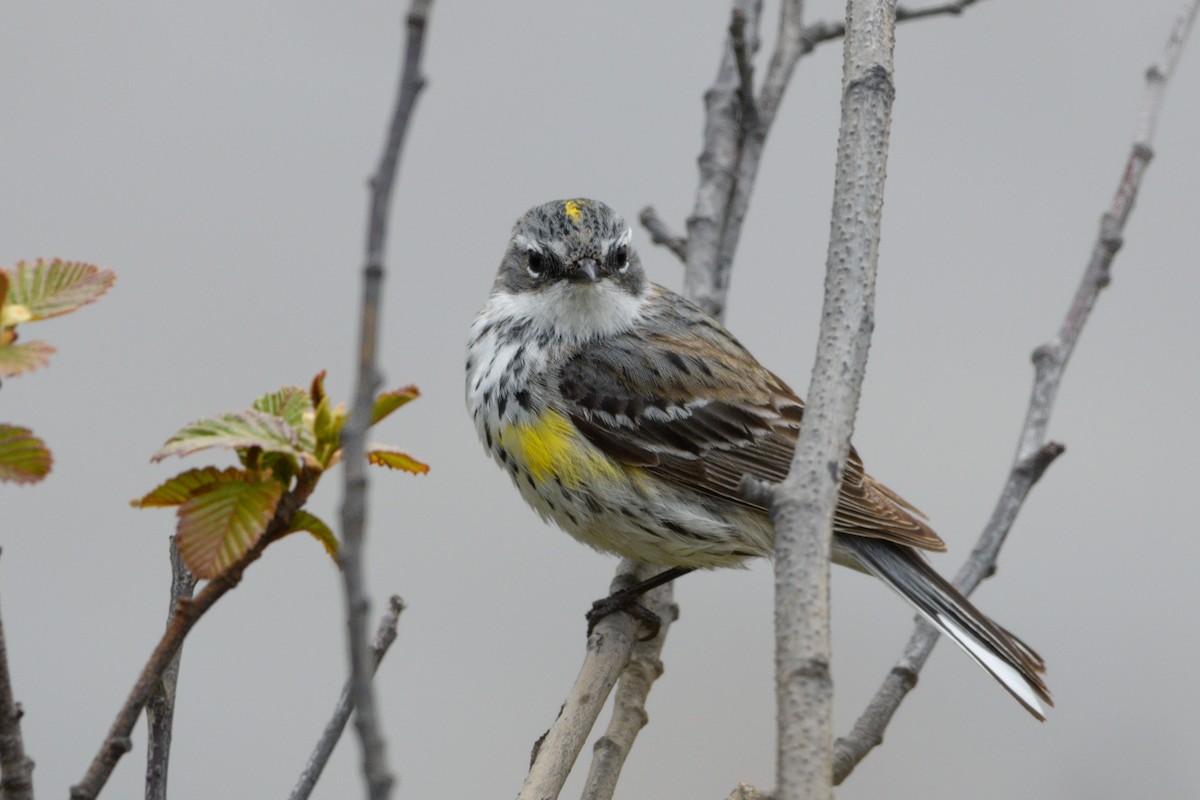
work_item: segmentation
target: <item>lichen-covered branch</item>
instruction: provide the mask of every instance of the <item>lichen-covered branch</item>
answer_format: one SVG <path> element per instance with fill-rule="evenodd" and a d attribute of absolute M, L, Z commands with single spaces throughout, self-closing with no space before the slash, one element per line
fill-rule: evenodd
<path fill-rule="evenodd" d="M 1109 283 L 1111 264 L 1122 243 L 1123 231 L 1152 153 L 1152 142 L 1166 87 L 1200 7 L 1200 0 L 1188 0 L 1179 12 L 1160 58 L 1148 71 L 1145 98 L 1137 118 L 1134 141 L 1109 208 L 1101 218 L 1100 229 L 1082 279 L 1056 337 L 1034 351 L 1035 379 L 1014 462 L 999 500 L 972 553 L 955 578 L 955 585 L 967 595 L 994 572 L 999 552 L 1027 494 L 1051 462 L 1064 451 L 1062 445 L 1047 441 L 1048 423 L 1068 359 L 1101 290 Z M 848 735 L 838 740 L 835 747 L 835 780 L 840 783 L 882 738 L 883 732 L 903 699 L 914 684 L 938 637 L 929 625 L 919 622 L 902 655 Z"/>

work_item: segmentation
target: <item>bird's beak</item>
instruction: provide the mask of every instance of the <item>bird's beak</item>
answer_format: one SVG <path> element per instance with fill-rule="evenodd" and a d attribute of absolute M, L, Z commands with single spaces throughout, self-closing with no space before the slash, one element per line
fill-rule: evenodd
<path fill-rule="evenodd" d="M 583 258 L 575 262 L 575 279 L 581 281 L 585 280 L 591 283 L 595 283 L 599 277 L 599 269 L 596 260 L 591 258 Z"/>

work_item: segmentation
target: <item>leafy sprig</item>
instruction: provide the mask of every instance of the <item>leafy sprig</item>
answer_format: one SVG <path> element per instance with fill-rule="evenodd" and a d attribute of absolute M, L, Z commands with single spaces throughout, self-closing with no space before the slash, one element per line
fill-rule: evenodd
<path fill-rule="evenodd" d="M 57 259 L 47 262 L 39 258 L 32 266 L 20 261 L 13 270 L 0 269 L 0 378 L 16 377 L 47 365 L 56 348 L 43 341 L 19 342 L 17 326 L 72 312 L 100 298 L 113 284 L 116 275 L 110 270 L 79 262 L 67 262 Z M 44 442 L 26 428 L 0 423 L 0 481 L 31 483 L 40 481 L 49 473 L 53 458 Z"/>
<path fill-rule="evenodd" d="M 190 423 L 169 439 L 151 459 L 158 462 L 172 455 L 184 456 L 210 448 L 234 449 L 241 465 L 223 470 L 212 467 L 188 470 L 172 477 L 141 498 L 131 501 L 136 508 L 177 506 L 177 547 L 186 565 L 198 579 L 212 579 L 234 563 L 258 541 L 273 518 L 281 498 L 304 473 L 315 479 L 342 460 L 340 435 L 349 415 L 342 403 L 334 407 L 324 391 L 324 371 L 315 377 L 308 390 L 291 385 L 257 398 L 249 409 L 215 415 Z M 299 509 L 288 522 L 288 532 L 307 531 L 336 559 L 339 542 L 329 526 L 310 512 Z M 418 474 L 427 473 L 430 467 L 407 454 L 389 447 L 376 447 L 366 453 L 369 463 Z M 377 396 L 371 425 L 376 424 L 420 394 L 412 385 Z"/>

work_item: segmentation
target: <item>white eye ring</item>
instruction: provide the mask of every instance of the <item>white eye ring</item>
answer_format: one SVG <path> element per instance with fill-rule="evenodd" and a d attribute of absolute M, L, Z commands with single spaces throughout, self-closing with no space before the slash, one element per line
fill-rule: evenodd
<path fill-rule="evenodd" d="M 526 261 L 526 269 L 527 273 L 532 279 L 537 280 L 542 279 L 545 267 L 545 257 L 541 252 L 531 249 L 527 252 Z"/>
<path fill-rule="evenodd" d="M 622 259 L 616 270 L 618 274 L 624 274 L 628 271 L 630 262 L 628 249 L 626 245 L 622 244 L 617 249 L 615 254 Z"/>

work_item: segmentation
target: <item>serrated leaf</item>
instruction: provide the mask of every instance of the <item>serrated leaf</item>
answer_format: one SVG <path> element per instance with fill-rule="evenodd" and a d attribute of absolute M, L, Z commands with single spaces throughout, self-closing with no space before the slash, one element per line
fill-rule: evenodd
<path fill-rule="evenodd" d="M 305 531 L 309 533 L 320 542 L 326 551 L 336 563 L 340 544 L 336 536 L 326 523 L 314 515 L 302 509 L 295 512 L 288 528 L 289 532 Z"/>
<path fill-rule="evenodd" d="M 429 466 L 402 452 L 387 450 L 372 450 L 367 453 L 368 462 L 374 465 L 383 466 L 393 469 L 406 471 L 415 474 L 424 474 L 429 472 Z"/>
<path fill-rule="evenodd" d="M 79 262 L 65 262 L 57 258 L 48 263 L 39 258 L 33 267 L 19 261 L 14 274 L 10 274 L 9 294 L 6 305 L 24 307 L 29 313 L 31 321 L 68 313 L 96 300 L 110 288 L 115 280 L 115 274 L 110 270 Z"/>
<path fill-rule="evenodd" d="M 197 578 L 210 579 L 217 576 L 243 555 L 258 541 L 273 516 L 284 489 L 278 481 L 268 479 L 259 481 L 235 481 L 215 484 L 191 497 L 179 506 L 176 544 L 184 563 Z"/>
<path fill-rule="evenodd" d="M 35 341 L 19 344 L 0 344 L 0 377 L 13 377 L 31 371 L 48 364 L 50 355 L 57 351 L 54 347 L 43 341 Z"/>
<path fill-rule="evenodd" d="M 0 423 L 0 481 L 23 483 L 33 483 L 42 480 L 50 471 L 52 464 L 52 456 L 42 440 L 32 434 L 31 430 L 24 428 Z"/>
<path fill-rule="evenodd" d="M 245 481 L 246 471 L 233 467 L 221 471 L 214 466 L 200 469 L 192 469 L 172 477 L 141 498 L 130 501 L 131 506 L 140 508 L 179 506 L 197 492 L 219 483 L 234 481 Z"/>
<path fill-rule="evenodd" d="M 151 460 L 157 462 L 171 455 L 183 456 L 211 447 L 237 448 L 259 447 L 268 452 L 281 452 L 303 458 L 305 454 L 297 430 L 280 417 L 257 410 L 247 410 L 239 412 L 231 412 L 195 421 L 182 429 L 169 439 L 160 450 L 153 455 Z"/>
<path fill-rule="evenodd" d="M 276 391 L 262 396 L 254 401 L 253 408 L 259 411 L 281 417 L 290 425 L 298 428 L 303 421 L 304 413 L 313 411 L 313 407 L 307 392 L 299 387 L 287 386 Z"/>
<path fill-rule="evenodd" d="M 380 394 L 375 400 L 370 424 L 374 425 L 408 402 L 420 396 L 419 391 L 415 385 L 411 385 L 388 392 Z"/>
<path fill-rule="evenodd" d="M 307 392 L 299 387 L 289 386 L 263 396 L 254 401 L 253 408 L 260 411 L 280 417 L 296 430 L 301 449 L 311 454 L 316 449 L 316 439 L 313 429 L 314 408 Z"/>

